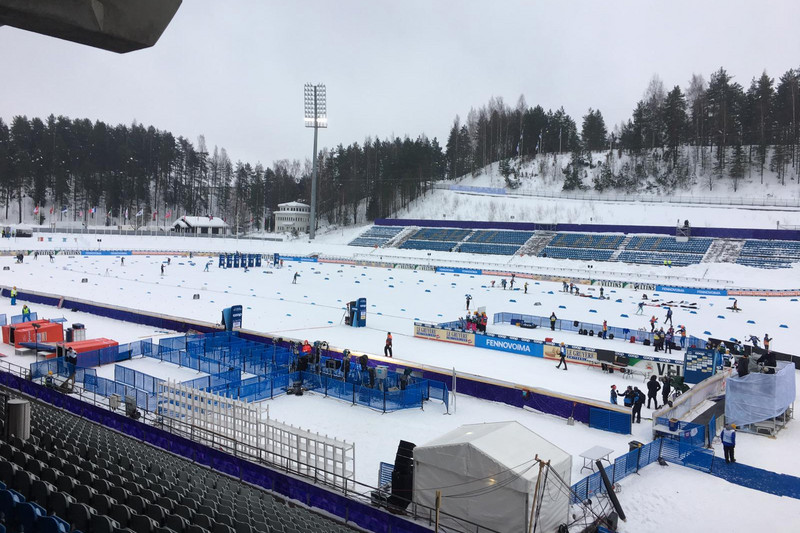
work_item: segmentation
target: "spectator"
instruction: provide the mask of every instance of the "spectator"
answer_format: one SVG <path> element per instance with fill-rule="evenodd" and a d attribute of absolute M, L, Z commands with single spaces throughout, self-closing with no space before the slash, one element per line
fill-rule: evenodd
<path fill-rule="evenodd" d="M 633 405 L 634 393 L 632 386 L 628 386 L 625 392 L 620 396 L 623 396 L 623 405 L 626 407 L 630 407 Z"/>
<path fill-rule="evenodd" d="M 736 367 L 738 375 L 741 378 L 749 374 L 749 365 L 750 363 L 748 355 L 745 353 L 738 359 Z"/>
<path fill-rule="evenodd" d="M 659 384 L 655 375 L 652 375 L 650 379 L 647 384 L 648 392 L 647 406 L 650 410 L 651 399 L 655 404 L 655 409 L 659 408 L 657 401 L 657 396 L 658 392 L 661 388 L 661 385 Z"/>
<path fill-rule="evenodd" d="M 663 384 L 661 389 L 662 391 L 662 406 L 669 404 L 669 395 L 671 391 L 671 379 L 669 376 L 665 376 L 662 378 Z"/>
<path fill-rule="evenodd" d="M 763 372 L 766 374 L 774 374 L 777 364 L 775 354 L 772 352 L 767 351 L 757 359 L 757 363 L 763 364 Z"/>
<path fill-rule="evenodd" d="M 616 385 L 611 385 L 610 397 L 610 401 L 612 404 L 617 405 L 617 399 L 618 395 L 616 389 Z"/>
<path fill-rule="evenodd" d="M 645 397 L 642 391 L 639 390 L 638 387 L 634 387 L 632 417 L 632 422 L 641 423 L 641 410 L 643 406 L 645 401 Z"/>
<path fill-rule="evenodd" d="M 734 454 L 736 435 L 736 424 L 728 424 L 722 431 L 720 435 L 723 445 L 725 461 L 727 463 L 734 463 L 736 462 Z"/>
<path fill-rule="evenodd" d="M 392 336 L 390 332 L 387 332 L 387 335 L 385 343 L 384 352 L 385 357 L 393 358 L 392 345 Z"/>
<path fill-rule="evenodd" d="M 551 330 L 554 331 L 555 331 L 555 323 L 556 325 L 557 318 L 554 312 L 552 312 L 550 318 L 550 322 Z"/>

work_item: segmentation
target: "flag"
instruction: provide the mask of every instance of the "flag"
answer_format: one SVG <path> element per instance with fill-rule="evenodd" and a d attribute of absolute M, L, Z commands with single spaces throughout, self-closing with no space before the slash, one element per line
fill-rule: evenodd
<path fill-rule="evenodd" d="M 213 215 L 209 215 L 209 220 L 213 220 Z"/>
<path fill-rule="evenodd" d="M 129 215 L 129 212 L 127 207 L 125 210 L 124 218 L 127 219 Z"/>
<path fill-rule="evenodd" d="M 96 207 L 92 207 L 90 211 L 93 216 L 96 212 Z"/>
<path fill-rule="evenodd" d="M 54 211 L 54 206 L 51 206 L 50 210 L 49 211 L 50 214 L 52 215 Z"/>
<path fill-rule="evenodd" d="M 152 213 L 152 220 L 155 221 L 157 217 L 158 212 L 157 210 Z"/>
<path fill-rule="evenodd" d="M 165 219 L 167 219 L 171 218 L 172 213 L 171 210 L 167 210 L 166 214 L 165 215 Z"/>
<path fill-rule="evenodd" d="M 83 215 L 83 211 L 81 210 L 79 210 L 78 217 L 81 218 L 82 218 Z"/>
<path fill-rule="evenodd" d="M 39 206 L 37 205 L 34 210 L 34 215 L 38 215 L 40 210 Z"/>
<path fill-rule="evenodd" d="M 135 216 L 138 217 L 143 215 L 143 209 L 140 209 L 136 214 Z"/>
<path fill-rule="evenodd" d="M 61 209 L 62 214 L 66 214 L 68 211 L 68 206 L 66 206 L 62 207 L 62 211 Z"/>
<path fill-rule="evenodd" d="M 110 218 L 112 217 L 112 210 L 109 210 L 107 214 L 107 217 Z"/>

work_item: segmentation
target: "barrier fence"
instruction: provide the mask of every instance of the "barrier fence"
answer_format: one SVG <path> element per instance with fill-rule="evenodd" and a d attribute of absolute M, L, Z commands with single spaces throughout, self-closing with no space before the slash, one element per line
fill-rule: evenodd
<path fill-rule="evenodd" d="M 515 313 L 502 312 L 493 314 L 493 323 L 507 323 L 516 324 L 526 327 L 534 326 L 541 328 L 551 328 L 550 317 Z M 627 328 L 622 328 L 608 325 L 608 335 L 628 342 L 631 337 L 635 337 L 635 342 L 642 343 L 646 339 L 651 345 L 654 341 L 654 333 Z M 602 335 L 602 324 L 574 320 L 556 319 L 555 324 L 555 329 L 561 331 L 569 331 L 576 332 L 582 330 L 593 331 L 595 335 Z M 687 336 L 686 346 L 705 346 L 705 341 L 693 336 Z M 673 345 L 680 346 L 680 336 L 676 335 Z"/>
<path fill-rule="evenodd" d="M 33 312 L 28 314 L 12 315 L 10 320 L 11 320 L 10 324 L 16 324 L 26 322 L 34 321 L 38 320 L 38 314 L 35 312 Z"/>
<path fill-rule="evenodd" d="M 706 472 L 711 472 L 714 455 L 713 449 L 709 449 L 686 442 L 664 438 L 661 438 L 635 448 L 635 441 L 631 443 L 633 449 L 627 453 L 615 459 L 613 464 L 605 468 L 608 477 L 612 484 L 617 482 L 631 474 L 638 473 L 640 469 L 662 458 L 668 462 L 685 466 Z M 606 491 L 600 472 L 595 472 L 571 486 L 571 503 L 578 503 L 593 497 L 597 494 Z"/>

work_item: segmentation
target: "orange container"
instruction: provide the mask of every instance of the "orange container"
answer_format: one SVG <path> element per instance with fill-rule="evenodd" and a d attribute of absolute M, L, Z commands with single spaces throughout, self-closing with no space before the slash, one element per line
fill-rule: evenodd
<path fill-rule="evenodd" d="M 17 327 L 10 331 L 9 342 L 13 341 L 15 348 L 20 348 L 22 343 L 53 343 L 64 340 L 63 329 L 62 324 L 47 321 L 43 321 L 38 328 L 31 326 L 23 328 Z M 16 327 L 22 324 L 15 324 Z M 24 323 L 26 325 L 33 323 Z"/>

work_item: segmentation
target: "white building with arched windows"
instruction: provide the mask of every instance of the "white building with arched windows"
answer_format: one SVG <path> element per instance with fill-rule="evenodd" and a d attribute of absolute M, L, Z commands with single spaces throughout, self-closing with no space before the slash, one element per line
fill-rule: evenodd
<path fill-rule="evenodd" d="M 310 231 L 310 205 L 294 201 L 277 205 L 279 209 L 275 214 L 275 232 L 279 233 L 296 231 L 299 233 L 306 233 Z"/>

